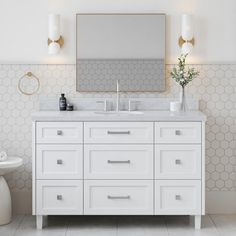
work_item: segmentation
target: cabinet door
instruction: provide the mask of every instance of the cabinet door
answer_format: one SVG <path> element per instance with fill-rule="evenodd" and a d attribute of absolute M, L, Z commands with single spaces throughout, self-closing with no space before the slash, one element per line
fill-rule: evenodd
<path fill-rule="evenodd" d="M 182 143 L 201 143 L 201 122 L 156 122 L 155 125 L 155 143 L 177 143 L 181 144 Z"/>
<path fill-rule="evenodd" d="M 84 213 L 87 215 L 153 215 L 153 180 L 99 180 L 85 180 L 84 187 L 85 194 L 84 203 Z"/>
<path fill-rule="evenodd" d="M 36 173 L 37 179 L 83 179 L 83 146 L 79 144 L 75 145 L 58 145 L 54 144 L 50 145 L 46 145 L 37 145 L 36 150 L 36 164 L 37 162 Z"/>
<path fill-rule="evenodd" d="M 156 180 L 155 187 L 155 215 L 188 215 L 201 214 L 201 180 Z"/>
<path fill-rule="evenodd" d="M 37 196 L 36 214 L 41 215 L 79 215 L 83 214 L 83 184 L 82 180 L 39 180 L 36 182 L 37 186 L 36 193 L 37 193 L 36 198 Z"/>
<path fill-rule="evenodd" d="M 201 179 L 201 145 L 155 145 L 155 178 L 158 179 Z"/>
<path fill-rule="evenodd" d="M 118 144 L 135 143 L 142 143 L 147 144 L 153 142 L 153 122 L 84 122 L 84 143 L 92 143 L 96 144 L 103 143 L 114 143 Z"/>
<path fill-rule="evenodd" d="M 52 143 L 82 143 L 83 141 L 83 123 L 81 122 L 37 122 L 36 131 L 36 142 L 39 143 L 45 143 L 43 144 Z"/>
<path fill-rule="evenodd" d="M 84 173 L 85 179 L 153 179 L 153 145 L 84 145 Z"/>

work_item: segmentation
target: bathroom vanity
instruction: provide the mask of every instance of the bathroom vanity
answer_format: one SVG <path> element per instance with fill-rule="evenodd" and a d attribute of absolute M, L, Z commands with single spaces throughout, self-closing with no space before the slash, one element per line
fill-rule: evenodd
<path fill-rule="evenodd" d="M 205 215 L 205 124 L 206 118 L 200 111 L 191 111 L 184 114 L 174 114 L 168 111 L 145 111 L 138 113 L 132 112 L 107 114 L 91 111 L 60 112 L 54 111 L 42 111 L 33 114 L 33 213 L 37 219 L 37 228 L 42 228 L 44 223 L 44 216 L 51 215 L 189 215 L 195 217 L 195 228 L 201 228 L 201 215 Z"/>

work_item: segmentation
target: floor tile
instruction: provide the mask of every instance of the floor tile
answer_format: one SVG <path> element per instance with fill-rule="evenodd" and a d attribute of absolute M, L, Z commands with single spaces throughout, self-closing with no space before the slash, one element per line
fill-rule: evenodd
<path fill-rule="evenodd" d="M 214 222 L 217 229 L 221 236 L 235 236 L 236 234 L 236 215 L 212 215 L 210 216 L 213 221 Z"/>
<path fill-rule="evenodd" d="M 17 229 L 20 225 L 20 224 L 24 217 L 24 215 L 15 215 L 17 216 L 13 216 L 12 221 L 10 224 L 0 226 L 0 235 L 3 236 L 13 236 L 15 233 Z"/>
<path fill-rule="evenodd" d="M 14 236 L 61 236 L 65 236 L 66 231 L 67 227 L 67 218 L 65 217 L 55 216 L 57 217 L 48 217 L 48 224 L 45 228 L 41 230 L 37 230 L 36 227 L 36 220 L 34 216 L 25 216 Z"/>
<path fill-rule="evenodd" d="M 219 236 L 219 234 L 214 224 L 209 216 L 203 216 L 202 219 L 202 227 L 199 231 L 195 229 L 193 224 L 191 224 L 190 217 L 188 216 L 166 216 L 166 223 L 168 231 L 169 236 Z"/>
<path fill-rule="evenodd" d="M 66 234 L 66 236 L 112 236 L 116 236 L 117 228 L 116 217 L 112 216 L 82 216 L 80 217 L 70 217 Z"/>
<path fill-rule="evenodd" d="M 149 216 L 134 216 L 124 217 L 120 216 L 122 217 L 118 217 L 118 228 L 117 235 L 120 236 L 128 236 L 132 235 L 139 236 L 168 236 L 168 234 L 164 219 L 164 217 L 155 216 L 157 217 Z"/>

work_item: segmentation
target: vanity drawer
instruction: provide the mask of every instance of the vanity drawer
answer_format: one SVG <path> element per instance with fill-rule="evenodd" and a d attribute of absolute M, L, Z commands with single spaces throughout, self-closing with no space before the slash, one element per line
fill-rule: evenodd
<path fill-rule="evenodd" d="M 153 181 L 149 180 L 105 180 L 101 181 L 97 180 L 85 180 L 85 184 L 84 189 L 85 193 L 84 202 L 84 214 L 89 215 L 137 215 L 141 214 L 146 215 L 153 215 Z"/>
<path fill-rule="evenodd" d="M 201 214 L 201 180 L 156 180 L 155 187 L 155 215 L 184 215 Z"/>
<path fill-rule="evenodd" d="M 36 168 L 37 179 L 83 179 L 83 147 L 81 144 L 73 145 L 57 145 L 53 144 L 49 145 L 42 144 L 38 144 L 36 148 L 36 162 L 37 170 Z"/>
<path fill-rule="evenodd" d="M 83 123 L 81 122 L 37 122 L 36 131 L 36 142 L 39 143 L 82 143 L 83 141 Z"/>
<path fill-rule="evenodd" d="M 201 143 L 201 122 L 156 122 L 155 125 L 155 143 Z"/>
<path fill-rule="evenodd" d="M 158 179 L 201 179 L 201 145 L 196 144 L 194 145 L 182 145 L 176 144 L 178 145 L 155 145 L 155 178 Z"/>
<path fill-rule="evenodd" d="M 121 143 L 153 143 L 153 122 L 84 122 L 84 143 Z"/>
<path fill-rule="evenodd" d="M 153 145 L 136 145 L 130 144 L 132 145 L 84 145 L 84 175 L 85 179 L 153 179 Z"/>
<path fill-rule="evenodd" d="M 41 215 L 79 215 L 83 214 L 83 184 L 82 180 L 37 180 L 37 188 L 36 190 L 37 196 L 36 214 Z"/>

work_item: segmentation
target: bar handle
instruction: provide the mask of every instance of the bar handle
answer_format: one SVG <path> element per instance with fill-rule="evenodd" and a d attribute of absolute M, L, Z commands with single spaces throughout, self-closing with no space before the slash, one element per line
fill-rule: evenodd
<path fill-rule="evenodd" d="M 130 160 L 122 161 L 118 161 L 108 160 L 107 163 L 110 164 L 130 164 L 131 163 Z"/>
<path fill-rule="evenodd" d="M 115 199 L 130 199 L 130 196 L 129 195 L 125 196 L 114 196 L 108 195 L 107 198 L 112 200 Z"/>
<path fill-rule="evenodd" d="M 114 134 L 125 134 L 129 135 L 130 133 L 130 131 L 107 131 L 107 134 L 111 135 Z"/>

